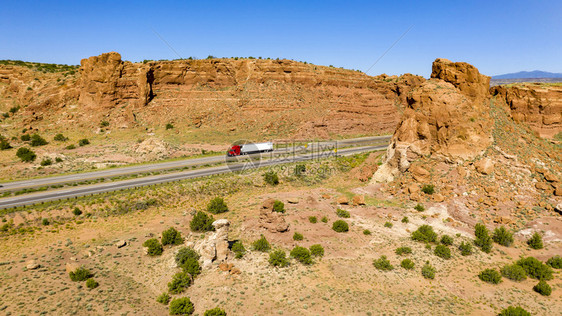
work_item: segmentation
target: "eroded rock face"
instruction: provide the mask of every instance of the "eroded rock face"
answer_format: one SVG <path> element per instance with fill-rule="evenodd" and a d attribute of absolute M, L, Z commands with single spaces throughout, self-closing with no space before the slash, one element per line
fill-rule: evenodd
<path fill-rule="evenodd" d="M 230 224 L 227 219 L 221 219 L 211 223 L 215 229 L 215 232 L 211 234 L 202 241 L 196 245 L 194 249 L 201 255 L 201 259 L 203 262 L 202 266 L 206 268 L 210 267 L 214 262 L 224 262 L 228 257 L 229 252 L 228 243 L 228 233 Z"/>
<path fill-rule="evenodd" d="M 260 217 L 259 221 L 262 228 L 266 229 L 271 232 L 280 232 L 280 233 L 288 231 L 290 226 L 286 221 L 282 214 L 274 211 L 273 209 L 273 205 L 275 201 L 274 199 L 267 199 L 263 204 L 260 210 Z"/>
<path fill-rule="evenodd" d="M 412 161 L 424 156 L 437 155 L 451 161 L 467 159 L 472 159 L 481 154 L 492 142 L 491 129 L 492 125 L 486 100 L 489 81 L 489 77 L 481 75 L 475 67 L 465 63 L 454 63 L 444 59 L 437 59 L 433 65 L 432 78 L 413 90 L 408 98 L 408 105 L 388 147 L 385 163 L 377 171 L 373 177 L 373 181 L 380 182 L 392 181 L 395 176 L 409 169 Z M 418 170 L 417 175 L 421 178 L 425 178 L 425 173 Z"/>

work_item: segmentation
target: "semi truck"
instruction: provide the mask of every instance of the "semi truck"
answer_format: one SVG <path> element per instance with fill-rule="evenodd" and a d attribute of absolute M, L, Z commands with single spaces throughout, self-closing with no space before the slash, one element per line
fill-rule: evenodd
<path fill-rule="evenodd" d="M 273 152 L 273 142 L 265 142 L 263 143 L 249 143 L 241 145 L 234 145 L 227 151 L 227 156 L 231 157 L 235 156 L 253 154 L 258 153 L 269 152 Z"/>

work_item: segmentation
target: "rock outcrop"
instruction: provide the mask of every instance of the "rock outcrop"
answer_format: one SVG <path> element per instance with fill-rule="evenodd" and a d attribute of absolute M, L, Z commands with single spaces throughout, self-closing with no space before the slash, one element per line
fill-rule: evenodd
<path fill-rule="evenodd" d="M 260 227 L 265 229 L 271 232 L 275 233 L 279 232 L 280 233 L 288 231 L 290 226 L 282 215 L 281 213 L 275 212 L 273 207 L 275 200 L 273 199 L 267 199 L 262 205 L 260 211 L 260 215 L 259 219 Z"/>
<path fill-rule="evenodd" d="M 224 262 L 228 257 L 229 252 L 228 233 L 230 224 L 227 219 L 221 219 L 211 223 L 215 229 L 215 232 L 211 234 L 202 241 L 197 244 L 194 249 L 200 253 L 203 262 L 202 266 L 206 268 L 210 267 L 214 262 Z"/>
<path fill-rule="evenodd" d="M 409 169 L 411 162 L 421 157 L 436 155 L 450 161 L 472 159 L 479 155 L 492 143 L 491 122 L 487 100 L 487 91 L 490 78 L 480 74 L 476 68 L 466 63 L 454 63 L 444 59 L 437 59 L 433 64 L 432 77 L 411 92 L 407 100 L 408 104 L 393 136 L 387 151 L 385 162 L 373 176 L 373 181 L 380 182 L 391 181 L 396 175 Z M 425 176 L 420 173 L 420 177 Z"/>

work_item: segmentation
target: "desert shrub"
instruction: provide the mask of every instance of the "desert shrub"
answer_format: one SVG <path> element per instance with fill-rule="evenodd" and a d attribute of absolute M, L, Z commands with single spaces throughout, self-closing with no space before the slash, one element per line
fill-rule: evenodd
<path fill-rule="evenodd" d="M 39 135 L 37 134 L 33 134 L 31 137 L 31 141 L 30 145 L 34 147 L 46 145 L 47 143 L 47 141 Z"/>
<path fill-rule="evenodd" d="M 48 219 L 46 218 L 45 217 L 42 221 L 42 224 L 45 226 L 49 225 L 50 223 Z"/>
<path fill-rule="evenodd" d="M 47 158 L 43 159 L 40 163 L 41 166 L 47 166 L 52 165 L 52 160 L 50 158 Z"/>
<path fill-rule="evenodd" d="M 194 310 L 194 306 L 190 299 L 186 297 L 182 297 L 182 298 L 173 299 L 170 303 L 169 310 L 170 315 L 189 315 L 193 314 Z"/>
<path fill-rule="evenodd" d="M 517 307 L 509 306 L 509 307 L 501 311 L 498 315 L 499 316 L 531 316 L 531 313 L 528 312 L 522 308 L 518 306 Z"/>
<path fill-rule="evenodd" d="M 543 243 L 541 235 L 537 232 L 535 232 L 532 236 L 527 242 L 530 248 L 538 250 L 543 248 Z"/>
<path fill-rule="evenodd" d="M 264 181 L 268 184 L 273 185 L 278 185 L 279 183 L 279 178 L 277 173 L 273 171 L 269 171 L 263 174 Z"/>
<path fill-rule="evenodd" d="M 413 261 L 409 259 L 405 259 L 401 261 L 401 267 L 405 269 L 409 270 L 413 269 L 415 265 Z"/>
<path fill-rule="evenodd" d="M 70 150 L 74 149 L 77 147 L 73 144 L 66 146 L 65 149 Z"/>
<path fill-rule="evenodd" d="M 544 296 L 550 296 L 552 292 L 550 285 L 543 280 L 540 280 L 538 284 L 533 287 L 533 290 L 538 293 Z"/>
<path fill-rule="evenodd" d="M 273 204 L 273 211 L 281 213 L 284 213 L 285 211 L 284 207 L 284 203 L 278 200 L 275 200 Z"/>
<path fill-rule="evenodd" d="M 480 280 L 481 280 L 488 283 L 495 284 L 499 284 L 501 281 L 501 275 L 497 270 L 493 269 L 486 269 L 482 271 L 481 271 L 478 276 Z"/>
<path fill-rule="evenodd" d="M 193 231 L 198 232 L 213 231 L 215 227 L 211 226 L 214 221 L 214 220 L 213 216 L 208 215 L 204 212 L 200 211 L 197 211 L 197 212 L 193 218 L 190 223 L 190 229 Z"/>
<path fill-rule="evenodd" d="M 558 269 L 562 269 L 562 257 L 561 257 L 558 255 L 554 256 L 547 260 L 546 264 L 553 268 Z"/>
<path fill-rule="evenodd" d="M 108 121 L 102 120 L 100 123 L 100 127 L 108 127 L 110 124 Z"/>
<path fill-rule="evenodd" d="M 84 146 L 90 144 L 90 141 L 87 139 L 81 139 L 80 141 L 79 139 L 78 145 L 80 146 Z"/>
<path fill-rule="evenodd" d="M 7 150 L 12 148 L 13 147 L 9 144 L 8 140 L 1 136 L 0 137 L 0 150 Z"/>
<path fill-rule="evenodd" d="M 334 222 L 332 226 L 332 229 L 337 232 L 345 232 L 349 231 L 349 227 L 347 223 L 345 221 L 341 220 L 338 220 Z"/>
<path fill-rule="evenodd" d="M 235 258 L 239 259 L 243 257 L 246 251 L 246 250 L 242 242 L 240 241 L 236 241 L 232 246 L 231 250 L 235 253 Z"/>
<path fill-rule="evenodd" d="M 78 216 L 82 214 L 82 211 L 77 207 L 75 207 L 73 211 L 73 214 L 76 216 Z"/>
<path fill-rule="evenodd" d="M 328 218 L 325 216 L 324 217 L 323 216 L 321 220 L 323 223 L 327 223 L 328 222 Z"/>
<path fill-rule="evenodd" d="M 348 211 L 338 208 L 336 212 L 337 216 L 341 218 L 350 218 L 350 214 L 349 211 Z"/>
<path fill-rule="evenodd" d="M 472 254 L 472 245 L 469 243 L 465 243 L 464 241 L 459 245 L 458 249 L 461 251 L 461 255 L 463 256 L 467 256 L 471 254 Z"/>
<path fill-rule="evenodd" d="M 439 257 L 445 259 L 449 259 L 451 258 L 451 254 L 450 250 L 447 246 L 443 245 L 440 244 L 435 247 L 434 254 Z"/>
<path fill-rule="evenodd" d="M 201 268 L 198 260 L 193 258 L 187 258 L 183 263 L 181 266 L 183 272 L 185 272 L 189 274 L 194 278 L 198 276 L 201 272 Z"/>
<path fill-rule="evenodd" d="M 409 221 L 408 216 L 407 218 L 406 216 L 402 218 L 401 222 L 404 223 L 409 223 Z"/>
<path fill-rule="evenodd" d="M 174 127 L 174 125 L 170 123 L 167 123 L 165 126 L 166 130 L 173 129 Z"/>
<path fill-rule="evenodd" d="M 303 264 L 304 264 L 308 265 L 313 263 L 311 257 L 311 255 L 310 251 L 306 248 L 298 246 L 295 246 L 292 251 L 291 249 L 290 256 L 292 257 Z"/>
<path fill-rule="evenodd" d="M 69 276 L 71 280 L 76 282 L 81 281 L 85 281 L 93 276 L 93 275 L 90 271 L 83 267 L 80 267 L 75 270 L 70 272 L 69 275 Z"/>
<path fill-rule="evenodd" d="M 167 292 L 165 292 L 163 293 L 157 297 L 156 301 L 159 303 L 166 305 L 170 302 L 171 297 L 170 296 Z"/>
<path fill-rule="evenodd" d="M 93 289 L 98 287 L 99 285 L 99 283 L 92 278 L 90 278 L 86 280 L 86 285 L 89 289 Z"/>
<path fill-rule="evenodd" d="M 303 164 L 297 164 L 295 167 L 294 172 L 296 176 L 302 176 L 306 171 L 306 166 Z"/>
<path fill-rule="evenodd" d="M 516 281 L 522 281 L 526 279 L 527 274 L 525 270 L 520 266 L 516 264 L 511 264 L 513 265 L 505 265 L 501 270 L 501 274 L 505 277 L 511 280 Z"/>
<path fill-rule="evenodd" d="M 364 235 L 371 235 L 371 231 L 368 229 L 364 229 L 363 232 Z"/>
<path fill-rule="evenodd" d="M 173 276 L 172 281 L 168 283 L 168 291 L 172 294 L 177 294 L 182 293 L 185 289 L 191 285 L 192 279 L 191 275 L 189 273 L 185 272 L 178 272 Z"/>
<path fill-rule="evenodd" d="M 302 241 L 304 238 L 302 234 L 297 232 L 295 232 L 293 236 L 293 240 L 298 241 Z"/>
<path fill-rule="evenodd" d="M 219 197 L 215 197 L 215 198 L 211 200 L 207 206 L 207 211 L 213 214 L 218 214 L 223 213 L 228 211 L 228 208 L 223 198 Z"/>
<path fill-rule="evenodd" d="M 492 240 L 489 235 L 489 233 L 486 227 L 482 224 L 476 224 L 475 228 L 475 232 L 476 238 L 474 242 L 476 246 L 478 246 L 482 251 L 486 253 L 490 253 L 492 248 Z"/>
<path fill-rule="evenodd" d="M 36 159 L 36 155 L 33 151 L 28 148 L 24 147 L 21 147 L 17 150 L 16 155 L 22 162 L 31 162 L 35 160 Z"/>
<path fill-rule="evenodd" d="M 418 203 L 414 208 L 416 211 L 421 212 L 425 211 L 425 207 L 421 204 Z"/>
<path fill-rule="evenodd" d="M 177 245 L 182 244 L 184 240 L 181 236 L 181 233 L 171 226 L 170 228 L 162 232 L 162 245 Z"/>
<path fill-rule="evenodd" d="M 422 267 L 421 272 L 423 277 L 427 279 L 433 279 L 435 278 L 436 270 L 435 268 L 428 263 L 427 263 Z"/>
<path fill-rule="evenodd" d="M 269 264 L 276 267 L 286 267 L 289 263 L 286 256 L 285 252 L 282 250 L 276 250 L 272 252 L 271 252 L 269 256 Z"/>
<path fill-rule="evenodd" d="M 54 138 L 55 141 L 66 141 L 69 139 L 62 134 L 60 133 L 58 134 L 56 134 Z"/>
<path fill-rule="evenodd" d="M 28 134 L 24 134 L 20 136 L 21 141 L 29 141 L 31 140 L 31 136 Z"/>
<path fill-rule="evenodd" d="M 385 271 L 389 271 L 395 269 L 385 255 L 382 255 L 379 259 L 375 259 L 373 262 L 374 267 L 379 270 Z"/>
<path fill-rule="evenodd" d="M 410 254 L 412 253 L 412 249 L 409 247 L 404 246 L 396 249 L 395 252 L 397 255 L 401 255 Z"/>
<path fill-rule="evenodd" d="M 452 245 L 454 241 L 453 238 L 447 235 L 443 235 L 440 240 L 441 244 L 448 246 Z"/>
<path fill-rule="evenodd" d="M 310 252 L 312 256 L 321 257 L 324 255 L 324 248 L 319 244 L 315 244 L 310 246 Z"/>
<path fill-rule="evenodd" d="M 392 228 L 393 226 L 393 224 L 392 223 L 387 221 L 387 222 L 384 223 L 384 227 L 388 228 Z"/>
<path fill-rule="evenodd" d="M 317 223 L 317 221 L 318 221 L 316 216 L 310 216 L 309 218 L 309 222 L 312 223 Z"/>
<path fill-rule="evenodd" d="M 544 264 L 535 258 L 533 257 L 526 257 L 528 258 L 523 258 L 517 261 L 516 264 L 522 267 L 525 271 L 529 277 L 534 278 L 540 280 L 551 280 L 553 277 L 553 271 L 548 265 Z"/>
<path fill-rule="evenodd" d="M 146 240 L 143 244 L 143 246 L 148 248 L 146 253 L 150 256 L 157 256 L 162 254 L 163 252 L 163 248 L 160 242 L 155 238 L 153 238 Z"/>
<path fill-rule="evenodd" d="M 500 227 L 495 229 L 492 236 L 493 241 L 501 245 L 508 247 L 512 244 L 514 240 L 513 237 L 512 233 L 508 232 L 506 228 L 503 226 Z"/>
<path fill-rule="evenodd" d="M 55 160 L 56 163 L 59 163 L 63 161 L 63 159 L 59 157 L 56 157 Z"/>
<path fill-rule="evenodd" d="M 271 249 L 271 245 L 270 244 L 266 239 L 264 235 L 261 235 L 260 239 L 254 241 L 253 245 L 253 249 L 257 251 L 266 252 L 267 252 Z"/>
<path fill-rule="evenodd" d="M 205 311 L 204 316 L 225 316 L 227 315 L 225 311 L 224 310 L 219 308 L 220 307 L 215 307 L 217 308 L 210 309 Z"/>
<path fill-rule="evenodd" d="M 195 250 L 189 247 L 184 247 L 180 249 L 179 250 L 175 256 L 175 260 L 178 266 L 181 266 L 190 259 L 199 260 L 200 256 Z"/>
<path fill-rule="evenodd" d="M 435 186 L 432 184 L 427 184 L 422 186 L 421 191 L 426 194 L 431 195 L 435 192 Z"/>
<path fill-rule="evenodd" d="M 437 239 L 437 234 L 433 231 L 433 227 L 428 225 L 422 225 L 415 231 L 411 234 L 411 238 L 416 241 L 429 242 L 435 242 Z"/>

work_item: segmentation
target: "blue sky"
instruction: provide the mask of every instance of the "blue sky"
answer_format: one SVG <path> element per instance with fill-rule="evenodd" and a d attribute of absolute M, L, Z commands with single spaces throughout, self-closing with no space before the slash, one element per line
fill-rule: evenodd
<path fill-rule="evenodd" d="M 202 58 L 212 55 L 221 57 L 244 56 L 284 58 L 365 71 L 412 25 L 412 29 L 372 68 L 369 74 L 400 74 L 410 72 L 428 77 L 431 71 L 431 62 L 438 57 L 468 62 L 479 68 L 481 72 L 490 75 L 527 70 L 562 71 L 562 1 L 551 1 L 254 1 L 229 2 L 225 1 L 134 1 L 4 1 L 0 10 L 0 58 L 55 63 L 79 64 L 80 59 L 110 51 L 120 52 L 124 60 L 137 61 L 148 59 L 175 59 L 179 57 L 152 31 L 159 33 L 183 58 L 191 56 Z"/>

